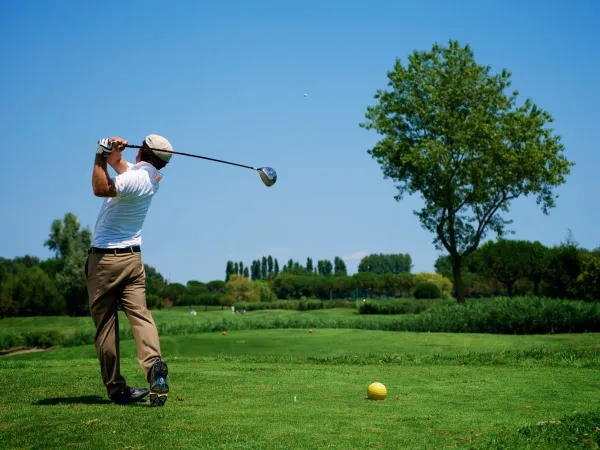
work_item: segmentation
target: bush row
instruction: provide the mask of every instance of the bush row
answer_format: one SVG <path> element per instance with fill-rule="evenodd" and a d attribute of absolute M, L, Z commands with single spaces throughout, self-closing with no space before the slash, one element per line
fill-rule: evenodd
<path fill-rule="evenodd" d="M 441 304 L 414 315 L 358 315 L 339 318 L 331 317 L 313 317 L 305 315 L 289 316 L 270 315 L 260 316 L 233 316 L 212 321 L 169 323 L 158 323 L 158 329 L 161 336 L 189 334 L 227 330 L 303 328 L 349 328 L 394 331 L 517 334 L 538 334 L 600 332 L 600 303 L 542 298 L 516 297 L 512 298 L 500 298 L 471 302 L 464 305 L 452 304 Z M 94 343 L 94 329 L 86 329 L 71 335 L 62 334 L 56 331 L 17 333 L 0 331 L 0 349 L 8 349 L 22 346 L 47 348 L 53 346 L 74 346 Z M 121 339 L 132 339 L 131 330 L 123 327 L 120 331 Z"/>
<path fill-rule="evenodd" d="M 436 273 L 424 273 L 379 274 L 367 272 L 359 272 L 351 276 L 343 275 L 327 277 L 313 274 L 298 274 L 286 273 L 280 274 L 271 282 L 271 289 L 278 299 L 299 299 L 303 297 L 324 299 L 357 299 L 379 297 L 406 297 L 414 295 L 423 298 L 450 298 L 453 287 L 452 283 L 448 278 Z"/>
<path fill-rule="evenodd" d="M 356 308 L 356 303 L 348 300 L 320 300 L 308 299 L 306 300 L 283 300 L 271 302 L 238 302 L 233 305 L 237 311 L 276 310 L 290 310 L 305 311 L 322 309 L 343 308 Z"/>
<path fill-rule="evenodd" d="M 381 301 L 367 301 L 359 302 L 358 311 L 361 314 L 418 314 L 434 306 L 450 304 L 455 304 L 456 300 L 404 299 L 399 300 Z"/>

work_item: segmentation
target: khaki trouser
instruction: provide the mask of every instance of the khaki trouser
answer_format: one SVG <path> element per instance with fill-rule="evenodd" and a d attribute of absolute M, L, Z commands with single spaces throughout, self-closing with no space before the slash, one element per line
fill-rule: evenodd
<path fill-rule="evenodd" d="M 130 324 L 137 348 L 138 361 L 147 379 L 151 367 L 156 360 L 161 358 L 158 332 L 150 312 L 147 308 L 145 294 L 145 271 L 140 252 L 119 254 L 99 254 L 93 253 L 89 255 L 86 264 L 89 302 L 91 315 L 97 330 L 95 339 L 96 351 L 100 363 L 101 375 L 109 396 L 127 385 L 120 372 L 119 330 L 117 308 L 120 302 Z"/>

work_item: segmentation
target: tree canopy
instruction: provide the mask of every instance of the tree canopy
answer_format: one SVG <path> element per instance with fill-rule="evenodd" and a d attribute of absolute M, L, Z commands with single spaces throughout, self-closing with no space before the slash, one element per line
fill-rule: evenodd
<path fill-rule="evenodd" d="M 410 273 L 412 266 L 412 260 L 410 254 L 382 254 L 380 253 L 367 255 L 361 259 L 358 268 L 358 272 L 371 272 L 379 274 L 389 273 L 393 274 Z"/>
<path fill-rule="evenodd" d="M 518 91 L 507 92 L 511 85 L 511 73 L 505 69 L 492 75 L 490 66 L 479 65 L 470 46 L 451 41 L 447 47 L 436 44 L 428 51 L 413 51 L 405 67 L 398 58 L 392 70 L 388 71 L 388 90 L 379 89 L 374 96 L 378 103 L 367 107 L 366 121 L 359 125 L 367 130 L 374 130 L 383 137 L 367 152 L 381 165 L 385 179 L 393 179 L 397 188 L 396 200 L 401 201 L 404 195 L 419 193 L 424 201 L 423 209 L 415 212 L 423 227 L 434 234 L 434 243 L 439 250 L 445 249 L 451 258 L 459 303 L 464 301 L 461 276 L 461 259 L 475 251 L 490 230 L 502 237 L 511 221 L 505 219 L 502 213 L 507 213 L 512 200 L 522 196 L 534 196 L 546 215 L 555 204 L 554 188 L 564 183 L 572 165 L 563 155 L 564 147 L 559 138 L 548 125 L 553 121 L 552 116 L 528 98 L 521 104 L 517 104 Z"/>

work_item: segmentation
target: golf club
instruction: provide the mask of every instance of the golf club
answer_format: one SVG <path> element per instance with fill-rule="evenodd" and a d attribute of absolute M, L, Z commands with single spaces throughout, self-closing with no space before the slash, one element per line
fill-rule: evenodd
<path fill-rule="evenodd" d="M 265 185 L 269 187 L 275 184 L 277 178 L 277 174 L 274 169 L 269 167 L 265 167 L 257 168 L 245 165 L 235 163 L 212 158 L 198 155 L 180 152 L 163 150 L 161 149 L 155 149 L 143 146 L 129 144 L 124 147 L 131 148 L 154 150 L 164 152 L 168 152 L 174 154 L 193 157 L 208 160 L 232 165 L 240 167 L 246 168 L 257 171 L 261 179 Z"/>

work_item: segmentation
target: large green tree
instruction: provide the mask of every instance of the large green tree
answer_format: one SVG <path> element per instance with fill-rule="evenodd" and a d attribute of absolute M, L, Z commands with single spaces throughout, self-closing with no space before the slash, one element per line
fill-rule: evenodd
<path fill-rule="evenodd" d="M 367 255 L 361 259 L 358 268 L 358 272 L 371 272 L 379 274 L 390 273 L 394 274 L 405 273 L 409 273 L 412 267 L 412 260 L 410 254 L 380 254 Z"/>
<path fill-rule="evenodd" d="M 593 256 L 590 252 L 580 246 L 573 238 L 569 231 L 566 240 L 557 245 L 547 250 L 547 261 L 543 277 L 544 285 L 544 294 L 551 297 L 573 299 L 580 299 L 583 295 L 583 285 L 578 280 L 585 269 L 587 263 Z"/>
<path fill-rule="evenodd" d="M 89 310 L 89 304 L 87 292 L 87 282 L 84 269 L 87 257 L 87 251 L 91 244 L 92 233 L 88 227 L 82 228 L 75 214 L 67 212 L 62 221 L 58 219 L 53 221 L 48 239 L 45 241 L 45 245 L 55 253 L 55 258 L 61 261 L 61 269 L 56 275 L 55 283 L 60 293 L 65 300 L 67 313 L 71 315 L 86 315 Z"/>
<path fill-rule="evenodd" d="M 540 293 L 540 285 L 547 270 L 549 249 L 538 241 L 521 243 L 525 247 L 526 251 L 524 274 L 533 284 L 533 294 L 537 297 Z"/>
<path fill-rule="evenodd" d="M 473 265 L 476 273 L 495 279 L 505 285 L 508 296 L 512 296 L 515 283 L 520 279 L 526 276 L 531 265 L 530 256 L 530 242 L 515 240 L 499 239 L 495 241 L 489 241 L 483 244 L 473 253 L 474 257 Z"/>
<path fill-rule="evenodd" d="M 461 259 L 475 251 L 490 230 L 503 237 L 506 225 L 511 223 L 501 215 L 508 212 L 511 201 L 519 197 L 533 195 L 546 215 L 555 204 L 554 188 L 563 183 L 573 164 L 562 155 L 564 148 L 559 137 L 548 126 L 553 120 L 550 114 L 527 99 L 521 104 L 517 104 L 518 91 L 506 92 L 511 86 L 511 73 L 504 69 L 499 74 L 491 74 L 491 67 L 478 64 L 469 45 L 461 46 L 457 41 L 450 41 L 447 47 L 435 44 L 430 51 L 413 51 L 405 67 L 398 58 L 393 69 L 387 73 L 389 90 L 378 89 L 374 97 L 378 103 L 367 107 L 366 121 L 359 126 L 379 133 L 382 137 L 368 152 L 381 166 L 385 178 L 394 180 L 398 191 L 395 199 L 400 202 L 404 195 L 419 193 L 424 201 L 423 209 L 415 212 L 424 228 L 435 234 L 434 243 L 439 250 L 445 248 L 451 258 L 458 302 L 464 302 L 461 272 Z"/>
<path fill-rule="evenodd" d="M 274 261 L 272 256 L 270 254 L 267 259 L 268 273 L 268 278 L 271 279 L 274 275 Z"/>
<path fill-rule="evenodd" d="M 339 257 L 337 255 L 334 259 L 334 275 L 336 276 L 347 275 L 347 268 L 344 261 Z"/>
<path fill-rule="evenodd" d="M 251 279 L 253 280 L 257 280 L 261 279 L 261 270 L 260 261 L 256 260 L 253 260 L 251 264 Z"/>
<path fill-rule="evenodd" d="M 333 272 L 333 264 L 328 260 L 318 260 L 317 263 L 318 273 L 324 276 L 331 276 Z"/>
<path fill-rule="evenodd" d="M 0 285 L 0 317 L 20 315 L 25 316 L 54 315 L 64 314 L 64 300 L 51 278 L 38 266 L 27 267 L 23 264 L 15 264 L 15 270 Z"/>
<path fill-rule="evenodd" d="M 228 281 L 232 275 L 236 273 L 233 261 L 228 260 L 226 264 L 226 270 L 225 281 Z"/>
<path fill-rule="evenodd" d="M 162 301 L 163 295 L 163 291 L 167 285 L 166 280 L 157 270 L 157 269 L 147 264 L 144 264 L 145 274 L 145 280 L 146 292 L 147 296 L 151 295 L 159 297 Z"/>
<path fill-rule="evenodd" d="M 313 262 L 312 258 L 308 257 L 307 258 L 306 267 L 306 271 L 309 272 L 313 272 L 314 268 L 313 266 Z"/>

